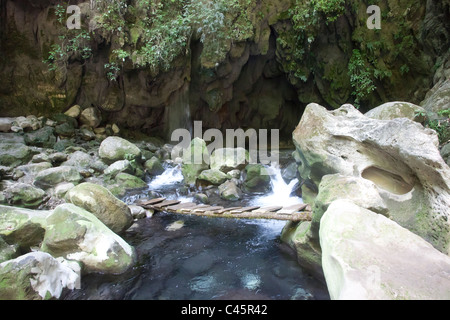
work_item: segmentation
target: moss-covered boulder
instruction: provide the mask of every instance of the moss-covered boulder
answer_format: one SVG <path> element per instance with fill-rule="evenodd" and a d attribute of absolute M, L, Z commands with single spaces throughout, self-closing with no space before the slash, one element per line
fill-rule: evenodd
<path fill-rule="evenodd" d="M 192 140 L 189 147 L 183 151 L 183 163 L 181 169 L 184 179 L 185 184 L 194 184 L 197 178 L 201 172 L 209 168 L 209 155 L 205 141 L 197 137 Z"/>
<path fill-rule="evenodd" d="M 80 182 L 83 178 L 80 173 L 78 168 L 71 166 L 61 166 L 47 169 L 41 171 L 36 175 L 34 184 L 39 187 L 46 189 L 53 187 L 62 182 L 71 182 L 75 184 Z"/>
<path fill-rule="evenodd" d="M 47 226 L 45 236 L 42 243 L 41 250 L 47 252 L 55 256 L 61 256 L 67 259 L 81 262 L 83 266 L 83 272 L 89 273 L 94 272 L 113 274 L 119 274 L 124 272 L 130 268 L 135 262 L 135 250 L 129 245 L 119 236 L 113 232 L 95 216 L 91 213 L 83 209 L 72 204 L 64 204 L 55 208 L 52 214 L 49 215 L 46 221 Z"/>
<path fill-rule="evenodd" d="M 12 244 L 12 245 L 8 243 L 0 236 L 0 263 L 9 260 L 16 258 L 20 253 L 20 248 L 16 245 Z"/>
<path fill-rule="evenodd" d="M 44 236 L 45 230 L 45 223 L 46 217 L 52 212 L 48 211 L 40 211 L 14 207 L 8 206 L 0 205 L 0 235 L 10 244 L 16 244 L 28 251 L 30 247 L 37 246 L 38 247 Z"/>
<path fill-rule="evenodd" d="M 16 143 L 8 141 L 3 140 L 0 144 L 0 165 L 4 166 L 15 167 L 20 165 L 25 164 L 30 161 L 33 155 L 33 151 L 29 147 L 22 143 Z"/>
<path fill-rule="evenodd" d="M 226 180 L 230 179 L 230 176 L 217 169 L 209 169 L 201 172 L 201 174 L 197 177 L 197 181 L 205 182 L 209 184 L 215 185 L 219 185 L 223 184 Z"/>
<path fill-rule="evenodd" d="M 30 146 L 33 146 L 47 148 L 53 148 L 53 147 L 57 140 L 55 134 L 55 129 L 52 127 L 46 126 L 33 132 L 27 133 L 25 134 L 24 139 L 25 143 Z"/>
<path fill-rule="evenodd" d="M 238 187 L 234 181 L 229 180 L 224 183 L 220 185 L 218 189 L 220 197 L 225 200 L 234 201 L 236 201 L 242 198 L 242 192 L 239 187 Z"/>
<path fill-rule="evenodd" d="M 144 188 L 147 187 L 147 183 L 141 179 L 133 175 L 123 172 L 117 174 L 114 180 L 121 186 L 127 190 L 134 189 Z"/>
<path fill-rule="evenodd" d="M 109 228 L 116 233 L 122 232 L 132 225 L 133 219 L 130 210 L 127 205 L 117 198 L 107 189 L 103 186 L 91 183 L 82 183 L 69 190 L 65 197 L 67 201 L 92 213 Z"/>
<path fill-rule="evenodd" d="M 270 191 L 271 187 L 271 180 L 268 169 L 264 165 L 258 164 L 250 164 L 246 166 L 244 171 L 245 175 L 245 179 L 243 183 L 244 190 L 247 192 L 253 192 L 257 193 Z"/>
<path fill-rule="evenodd" d="M 450 253 L 450 227 L 446 221 L 450 215 L 450 169 L 444 162 L 438 148 L 438 137 L 434 131 L 424 128 L 421 124 L 403 117 L 390 120 L 379 120 L 367 117 L 351 105 L 343 105 L 338 109 L 330 111 L 315 103 L 308 105 L 299 124 L 293 134 L 293 139 L 301 159 L 299 170 L 301 177 L 310 181 L 311 188 L 305 183 L 302 190 L 314 188 L 320 193 L 320 186 L 324 177 L 338 173 L 343 176 L 350 177 L 349 182 L 361 178 L 367 180 L 364 184 L 358 183 L 362 187 L 366 185 L 358 194 L 377 193 L 386 205 L 390 216 L 403 227 L 421 236 L 443 252 Z M 340 198 L 347 198 L 350 185 L 340 183 L 341 188 L 334 188 L 333 193 Z M 372 197 L 361 196 L 361 200 L 367 200 L 365 208 L 371 206 Z M 327 190 L 331 191 L 330 184 L 327 184 Z M 308 199 L 312 205 L 314 199 Z"/>
<path fill-rule="evenodd" d="M 45 191 L 41 189 L 25 183 L 18 183 L 10 186 L 4 190 L 4 193 L 6 198 L 10 204 L 19 206 L 27 208 L 36 208 L 43 202 L 46 195 Z"/>
<path fill-rule="evenodd" d="M 157 157 L 154 156 L 152 157 L 144 163 L 144 167 L 146 171 L 149 175 L 154 176 L 162 174 L 164 172 L 164 168 L 160 161 Z"/>
<path fill-rule="evenodd" d="M 142 154 L 140 149 L 134 144 L 125 139 L 118 137 L 109 137 L 103 140 L 99 148 L 99 155 L 102 160 L 106 163 L 110 164 L 116 161 L 121 160 L 134 160 L 132 159 L 140 160 Z"/>

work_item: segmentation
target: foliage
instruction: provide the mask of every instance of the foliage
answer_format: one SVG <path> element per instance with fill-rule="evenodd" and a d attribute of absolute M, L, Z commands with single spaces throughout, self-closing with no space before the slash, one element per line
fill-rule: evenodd
<path fill-rule="evenodd" d="M 65 22 L 67 18 L 66 9 L 61 5 L 56 5 L 55 9 L 55 13 L 58 22 L 61 26 L 58 43 L 52 44 L 47 57 L 43 62 L 49 65 L 49 70 L 54 71 L 58 70 L 63 72 L 65 75 L 70 60 L 78 60 L 83 62 L 92 56 L 92 50 L 89 43 L 91 39 L 90 35 L 87 31 L 83 30 L 70 29 L 66 28 Z"/>
<path fill-rule="evenodd" d="M 287 28 L 277 36 L 277 43 L 284 53 L 286 62 L 284 64 L 285 71 L 288 72 L 296 78 L 307 82 L 307 71 L 304 70 L 305 63 L 309 58 L 308 54 L 320 30 L 321 25 L 330 23 L 335 21 L 338 17 L 342 15 L 345 9 L 345 0 L 295 0 L 288 12 L 288 18 L 292 24 L 292 28 Z"/>
<path fill-rule="evenodd" d="M 350 77 L 350 82 L 352 87 L 354 91 L 352 93 L 355 98 L 355 104 L 357 107 L 363 98 L 364 98 L 376 89 L 371 78 L 371 71 L 364 61 L 362 57 L 361 53 L 358 49 L 354 49 L 353 54 L 350 60 L 348 67 L 348 73 Z"/>
<path fill-rule="evenodd" d="M 450 141 L 450 109 L 444 109 L 446 110 L 442 110 L 437 113 L 439 117 L 438 119 L 433 120 L 429 120 L 426 125 L 437 132 L 440 144 L 444 144 L 449 141 Z"/>

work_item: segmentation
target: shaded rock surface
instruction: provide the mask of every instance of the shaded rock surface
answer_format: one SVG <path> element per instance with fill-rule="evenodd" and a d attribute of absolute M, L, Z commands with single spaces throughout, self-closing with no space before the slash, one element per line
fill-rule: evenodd
<path fill-rule="evenodd" d="M 331 203 L 321 220 L 320 233 L 320 239 L 322 250 L 322 264 L 330 295 L 332 299 L 385 300 L 424 300 L 446 300 L 450 298 L 450 257 L 440 252 L 423 239 L 385 217 L 363 208 L 348 200 L 337 200 Z"/>

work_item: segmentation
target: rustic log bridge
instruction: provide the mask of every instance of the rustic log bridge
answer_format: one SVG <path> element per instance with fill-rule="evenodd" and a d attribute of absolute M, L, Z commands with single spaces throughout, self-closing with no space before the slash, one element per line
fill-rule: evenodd
<path fill-rule="evenodd" d="M 301 221 L 311 221 L 311 207 L 307 204 L 300 204 L 284 207 L 280 206 L 262 207 L 255 206 L 247 207 L 235 207 L 225 208 L 221 206 L 211 206 L 202 204 L 202 205 L 190 202 L 183 203 L 177 200 L 167 200 L 164 198 L 155 198 L 157 199 L 146 200 L 142 200 L 137 203 L 136 204 L 144 208 L 161 212 L 161 211 L 173 213 L 194 215 L 212 217 L 235 218 L 254 219 L 272 219 L 298 222 Z"/>

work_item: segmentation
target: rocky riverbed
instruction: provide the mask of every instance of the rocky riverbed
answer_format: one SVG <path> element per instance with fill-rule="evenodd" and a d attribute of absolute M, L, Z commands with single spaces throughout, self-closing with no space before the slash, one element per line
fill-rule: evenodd
<path fill-rule="evenodd" d="M 214 150 L 209 163 L 192 164 L 173 146 L 156 138 L 124 139 L 125 134 L 114 124 L 100 128 L 94 113 L 83 112 L 76 105 L 67 112 L 50 118 L 24 117 L 1 119 L 0 166 L 1 177 L 0 210 L 0 295 L 1 299 L 59 299 L 64 291 L 80 288 L 82 279 L 87 275 L 121 275 L 134 267 L 139 259 L 136 245 L 124 240 L 124 234 L 138 219 L 152 219 L 153 212 L 120 200 L 132 190 L 139 197 L 159 197 L 164 190 L 148 189 L 162 175 L 178 172 L 178 182 L 182 182 L 175 192 L 177 196 L 188 196 L 200 203 L 213 203 L 218 200 L 232 204 L 251 194 L 256 195 L 267 194 L 273 188 L 267 166 L 248 163 L 245 151 L 238 148 Z M 318 279 L 325 279 L 331 299 L 450 299 L 449 217 L 450 197 L 450 170 L 443 157 L 445 148 L 439 145 L 436 133 L 423 127 L 413 116 L 398 115 L 398 104 L 382 105 L 370 114 L 364 115 L 349 104 L 331 112 L 316 104 L 309 105 L 293 135 L 296 151 L 288 156 L 290 163 L 282 172 L 286 184 L 298 178 L 302 183 L 295 196 L 313 206 L 313 219 L 309 222 L 286 224 L 280 238 L 293 249 L 300 265 Z M 187 150 L 206 153 L 206 142 L 196 137 Z M 175 222 L 171 227 L 174 232 L 184 226 Z M 238 154 L 244 155 L 243 161 L 236 161 Z M 404 104 L 410 109 L 418 106 Z"/>

